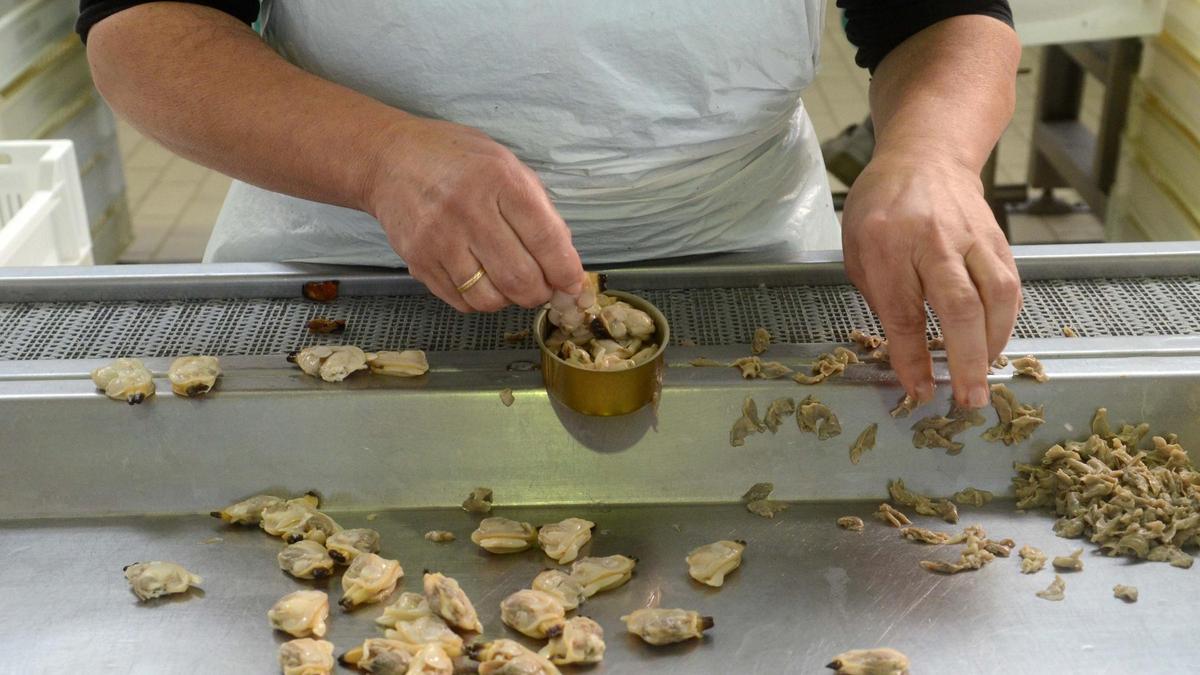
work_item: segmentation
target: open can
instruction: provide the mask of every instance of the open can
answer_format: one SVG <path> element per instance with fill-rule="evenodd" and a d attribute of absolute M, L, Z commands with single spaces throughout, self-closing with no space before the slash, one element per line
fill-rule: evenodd
<path fill-rule="evenodd" d="M 658 308 L 644 299 L 628 293 L 609 290 L 606 294 L 647 313 L 655 323 L 657 347 L 650 359 L 628 369 L 607 371 L 587 369 L 565 361 L 547 346 L 546 339 L 553 328 L 549 321 L 547 309 L 543 309 L 536 315 L 533 330 L 541 355 L 541 368 L 544 384 L 549 394 L 573 410 L 586 415 L 601 416 L 617 416 L 635 412 L 654 400 L 660 392 L 665 364 L 664 354 L 670 335 L 666 318 Z"/>

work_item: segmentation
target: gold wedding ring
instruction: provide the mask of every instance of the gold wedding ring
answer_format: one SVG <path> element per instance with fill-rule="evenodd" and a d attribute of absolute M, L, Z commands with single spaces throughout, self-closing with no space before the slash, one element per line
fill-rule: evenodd
<path fill-rule="evenodd" d="M 481 267 L 465 282 L 457 287 L 457 292 L 460 294 L 464 294 L 481 280 L 486 275 L 485 270 Z"/>

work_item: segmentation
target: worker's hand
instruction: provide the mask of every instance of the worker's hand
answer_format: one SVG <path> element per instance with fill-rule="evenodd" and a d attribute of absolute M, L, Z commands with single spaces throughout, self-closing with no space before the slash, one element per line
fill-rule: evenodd
<path fill-rule="evenodd" d="M 961 406 L 982 407 L 990 401 L 986 375 L 991 362 L 1000 354 L 1011 334 L 1021 303 L 1020 281 L 1009 246 L 985 200 L 979 176 L 958 162 L 909 156 L 876 156 L 853 184 L 846 200 L 842 224 L 846 270 L 882 321 L 888 340 L 890 361 L 907 393 L 923 401 L 931 400 L 934 389 L 923 302 L 926 298 L 939 317 L 947 350 L 955 401 Z"/>
<path fill-rule="evenodd" d="M 461 311 L 495 311 L 514 303 L 531 309 L 549 300 L 554 289 L 578 294 L 585 276 L 568 228 L 551 203 L 538 176 L 509 151 L 482 132 L 454 123 L 411 117 L 398 124 L 397 132 L 382 143 L 364 199 L 371 213 L 380 221 L 394 250 L 406 261 L 410 274 L 427 286 L 434 294 Z M 487 274 L 461 295 L 456 288 L 470 280 L 481 267 Z"/>

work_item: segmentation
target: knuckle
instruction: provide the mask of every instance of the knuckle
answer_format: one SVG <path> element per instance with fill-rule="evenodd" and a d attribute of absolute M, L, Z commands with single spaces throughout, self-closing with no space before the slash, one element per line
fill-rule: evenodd
<path fill-rule="evenodd" d="M 980 313 L 982 307 L 978 294 L 974 289 L 955 285 L 941 291 L 938 304 L 938 313 L 944 321 L 962 321 L 972 318 Z"/>
<path fill-rule="evenodd" d="M 985 290 L 991 299 L 1004 302 L 1019 302 L 1021 295 L 1021 282 L 1015 273 L 1006 270 L 1000 274 L 996 278 Z"/>

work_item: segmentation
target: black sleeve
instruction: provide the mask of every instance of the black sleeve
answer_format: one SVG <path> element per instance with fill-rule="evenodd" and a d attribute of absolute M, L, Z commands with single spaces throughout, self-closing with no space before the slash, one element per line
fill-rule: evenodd
<path fill-rule="evenodd" d="M 1007 0 L 837 0 L 837 6 L 844 11 L 846 37 L 857 48 L 856 63 L 872 72 L 889 52 L 909 37 L 935 23 L 955 16 L 976 14 L 990 16 L 1013 26 L 1012 12 Z"/>
<path fill-rule="evenodd" d="M 102 20 L 121 11 L 137 5 L 144 4 L 154 0 L 80 0 L 79 16 L 75 26 L 76 32 L 86 44 L 88 33 L 93 26 Z M 214 8 L 229 14 L 249 25 L 257 19 L 259 12 L 259 0 L 184 0 L 190 3 Z"/>

